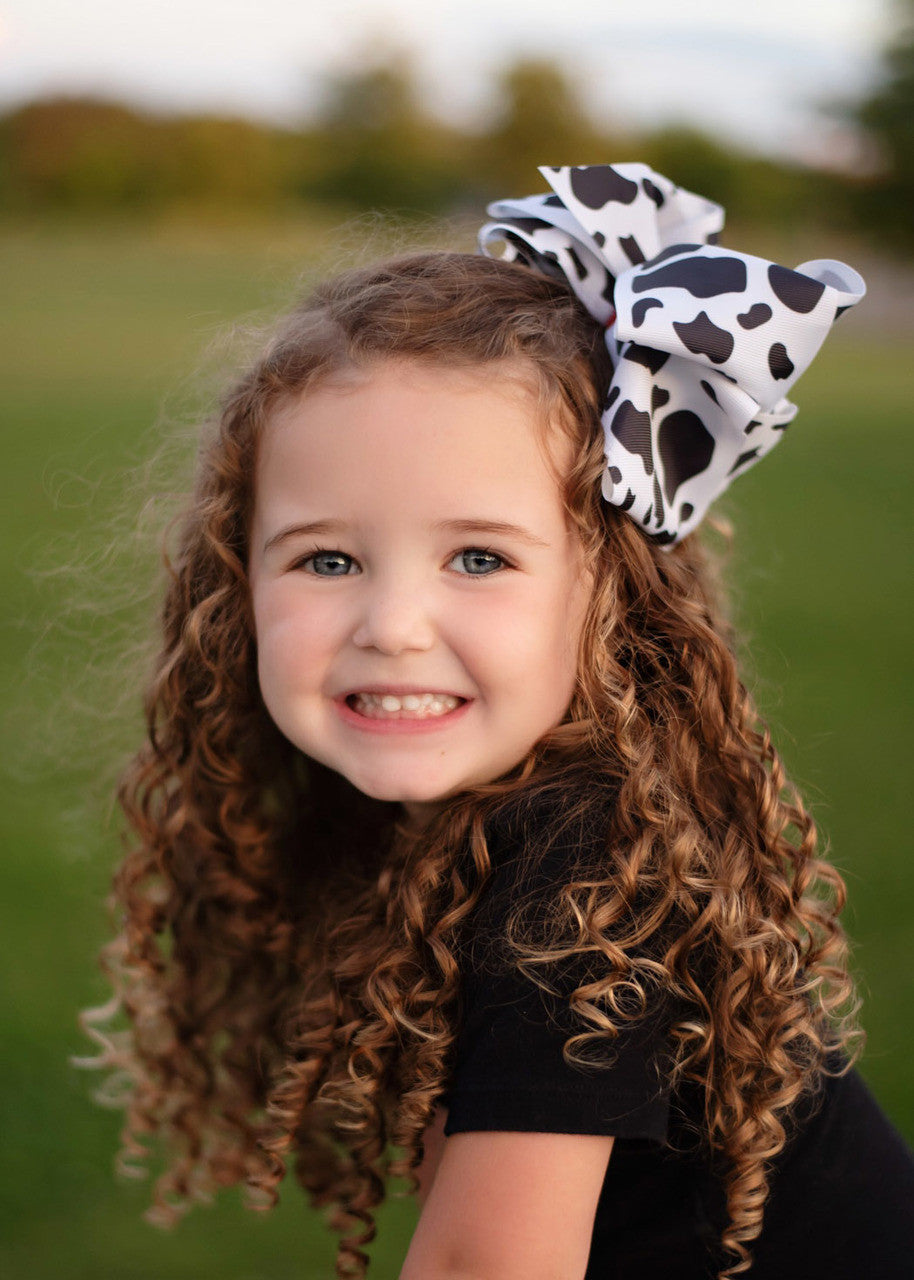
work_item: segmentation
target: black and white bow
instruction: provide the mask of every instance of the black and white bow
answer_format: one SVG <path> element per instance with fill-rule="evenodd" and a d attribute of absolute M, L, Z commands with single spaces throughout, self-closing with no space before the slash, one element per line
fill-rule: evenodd
<path fill-rule="evenodd" d="M 490 219 L 479 231 L 479 251 L 512 260 L 566 280 L 590 313 L 604 326 L 614 372 L 603 413 L 606 465 L 602 480 L 602 496 L 635 518 L 662 547 L 673 546 L 695 528 L 711 503 L 730 483 L 773 448 L 797 412 L 785 395 L 811 363 L 837 317 L 862 299 L 867 289 L 859 273 L 842 262 L 821 258 L 792 269 L 715 244 L 725 219 L 722 206 L 682 188 L 641 162 L 575 167 L 539 167 L 553 193 L 498 201 L 486 208 Z M 505 253 L 496 254 L 495 242 L 505 242 Z"/>

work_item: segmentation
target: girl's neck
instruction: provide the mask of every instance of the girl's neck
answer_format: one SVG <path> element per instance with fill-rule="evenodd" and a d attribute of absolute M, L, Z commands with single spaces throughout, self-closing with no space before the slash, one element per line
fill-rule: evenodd
<path fill-rule="evenodd" d="M 414 802 L 401 802 L 404 826 L 409 830 L 417 832 L 423 830 L 433 818 L 438 810 L 439 806 L 436 802 Z"/>

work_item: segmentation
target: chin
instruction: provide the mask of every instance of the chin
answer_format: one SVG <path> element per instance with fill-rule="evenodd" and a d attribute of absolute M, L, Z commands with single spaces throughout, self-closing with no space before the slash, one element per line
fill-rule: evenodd
<path fill-rule="evenodd" d="M 458 789 L 453 787 L 449 789 L 430 787 L 426 789 L 405 786 L 401 783 L 392 782 L 386 783 L 378 781 L 374 782 L 350 777 L 349 781 L 359 790 L 374 799 L 387 802 L 397 802 L 408 805 L 413 804 L 420 805 L 436 803 Z"/>

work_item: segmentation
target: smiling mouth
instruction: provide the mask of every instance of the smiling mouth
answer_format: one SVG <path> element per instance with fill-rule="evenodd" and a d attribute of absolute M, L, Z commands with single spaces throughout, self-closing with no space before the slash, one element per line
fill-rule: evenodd
<path fill-rule="evenodd" d="M 371 719 L 403 720 L 410 719 L 414 720 L 435 718 L 446 715 L 465 703 L 467 699 L 447 694 L 429 694 L 394 696 L 355 693 L 347 696 L 345 700 L 348 706 L 359 714 Z"/>

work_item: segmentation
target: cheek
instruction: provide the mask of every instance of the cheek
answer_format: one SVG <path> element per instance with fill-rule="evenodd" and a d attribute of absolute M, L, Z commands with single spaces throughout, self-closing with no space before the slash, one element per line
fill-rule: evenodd
<path fill-rule="evenodd" d="M 548 707 L 568 699 L 575 678 L 579 630 L 567 590 L 563 587 L 546 593 L 540 591 L 516 595 L 501 608 L 493 607 L 488 614 L 485 627 L 475 627 L 472 634 L 480 660 L 502 687 L 509 690 L 524 703 Z"/>
<path fill-rule="evenodd" d="M 558 715 L 564 714 L 574 692 L 578 673 L 580 642 L 590 596 L 589 589 L 583 584 L 577 584 L 570 591 L 567 582 L 560 587 L 542 611 L 538 625 L 541 641 L 531 659 L 531 663 L 538 663 L 543 684 L 542 699 Z"/>
<path fill-rule="evenodd" d="M 339 610 L 317 601 L 309 601 L 305 606 L 295 589 L 278 585 L 253 596 L 253 605 L 259 669 L 262 684 L 300 683 L 302 677 L 319 673 L 322 659 L 330 656 L 337 646 L 340 623 Z"/>

